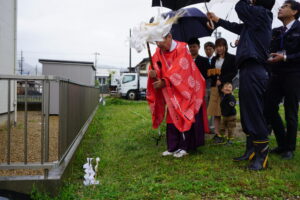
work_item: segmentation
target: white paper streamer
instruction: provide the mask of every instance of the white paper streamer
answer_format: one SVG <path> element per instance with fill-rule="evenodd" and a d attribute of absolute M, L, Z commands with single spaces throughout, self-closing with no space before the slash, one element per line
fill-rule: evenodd
<path fill-rule="evenodd" d="M 84 179 L 83 184 L 86 186 L 91 185 L 95 185 L 99 184 L 99 181 L 95 179 L 97 171 L 98 171 L 98 164 L 100 160 L 100 159 L 98 156 L 96 159 L 96 163 L 95 170 L 93 169 L 92 162 L 93 158 L 87 158 L 87 164 L 86 162 L 83 166 L 85 175 L 84 174 Z"/>
<path fill-rule="evenodd" d="M 168 16 L 165 18 L 161 15 L 160 11 L 158 8 L 158 13 L 153 22 L 151 23 L 141 22 L 138 26 L 133 28 L 132 32 L 132 36 L 130 40 L 131 47 L 137 50 L 137 52 L 141 52 L 142 50 L 146 48 L 146 44 L 147 42 L 152 43 L 159 41 L 163 41 L 163 37 L 167 35 L 170 31 L 172 27 L 172 26 L 177 20 L 180 17 L 185 13 L 183 12 L 178 12 L 174 17 L 170 18 Z"/>

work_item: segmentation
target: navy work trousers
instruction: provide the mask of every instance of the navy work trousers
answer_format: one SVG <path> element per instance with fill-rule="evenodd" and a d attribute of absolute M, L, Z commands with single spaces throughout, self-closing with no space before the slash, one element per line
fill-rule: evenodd
<path fill-rule="evenodd" d="M 268 80 L 268 74 L 263 64 L 258 63 L 255 59 L 249 59 L 244 62 L 240 67 L 240 71 L 239 98 L 240 110 L 241 122 L 243 130 L 246 134 L 250 136 L 252 140 L 259 141 L 264 141 L 268 140 L 268 136 L 269 132 L 266 121 L 264 115 L 264 96 Z"/>

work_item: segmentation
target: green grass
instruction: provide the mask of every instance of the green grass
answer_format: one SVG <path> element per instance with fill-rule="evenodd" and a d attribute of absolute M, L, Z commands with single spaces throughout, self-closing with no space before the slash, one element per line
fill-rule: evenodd
<path fill-rule="evenodd" d="M 116 99 L 108 99 L 106 107 L 101 106 L 92 122 L 71 166 L 71 176 L 64 183 L 59 194 L 56 198 L 51 198 L 46 194 L 34 191 L 32 195 L 33 199 L 106 199 L 126 199 L 130 200 L 171 199 L 181 200 L 208 199 L 246 199 L 250 198 L 267 199 L 297 198 L 300 194 L 300 157 L 299 152 L 292 161 L 284 161 L 276 156 L 271 155 L 269 169 L 258 172 L 252 172 L 245 169 L 247 162 L 235 163 L 231 161 L 232 157 L 242 154 L 244 149 L 244 143 L 240 142 L 230 146 L 218 146 L 211 144 L 209 140 L 207 144 L 188 156 L 180 159 L 162 157 L 161 154 L 166 148 L 164 136 L 157 147 L 153 138 L 157 136 L 157 131 L 151 129 L 151 122 L 147 102 L 133 102 Z M 102 184 L 88 187 L 83 186 L 83 171 L 82 166 L 86 161 L 86 157 L 97 157 L 101 158 L 98 178 Z M 272 146 L 275 142 L 272 136 Z M 166 126 L 162 126 L 163 133 Z"/>
<path fill-rule="evenodd" d="M 279 112 L 283 120 L 285 119 L 285 116 L 283 104 L 280 104 L 279 108 Z M 239 89 L 235 89 L 233 92 L 233 94 L 237 102 L 239 101 L 238 92 L 239 94 Z M 238 105 L 237 104 L 236 110 L 237 108 L 237 118 L 240 119 L 240 109 Z M 298 120 L 298 131 L 300 131 L 300 117 Z M 298 116 L 300 116 L 300 111 L 299 109 Z M 286 123 L 284 120 L 283 122 L 286 127 Z"/>

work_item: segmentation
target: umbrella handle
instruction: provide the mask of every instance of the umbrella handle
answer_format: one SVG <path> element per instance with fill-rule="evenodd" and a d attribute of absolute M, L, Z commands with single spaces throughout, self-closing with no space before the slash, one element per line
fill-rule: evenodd
<path fill-rule="evenodd" d="M 231 41 L 230 45 L 232 48 L 236 48 L 238 45 L 240 38 L 240 36 L 238 36 L 235 42 L 236 43 L 232 43 Z"/>
<path fill-rule="evenodd" d="M 210 25 L 213 30 L 215 29 L 215 27 L 213 22 L 210 18 L 209 23 Z M 208 13 L 209 11 L 206 1 L 205 3 L 205 7 L 207 11 Z"/>
<path fill-rule="evenodd" d="M 213 22 L 210 18 L 209 23 L 210 25 L 213 30 L 215 29 L 215 27 Z"/>
<path fill-rule="evenodd" d="M 232 48 L 236 48 L 238 46 L 236 45 L 231 42 L 230 41 L 230 45 Z"/>

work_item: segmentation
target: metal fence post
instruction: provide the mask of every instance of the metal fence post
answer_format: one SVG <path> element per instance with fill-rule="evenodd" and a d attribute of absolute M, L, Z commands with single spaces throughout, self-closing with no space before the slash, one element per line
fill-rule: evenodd
<path fill-rule="evenodd" d="M 9 166 L 10 162 L 10 156 L 11 150 L 10 146 L 11 142 L 11 127 L 10 123 L 11 119 L 10 115 L 11 109 L 10 110 L 11 104 L 10 106 L 11 102 L 11 81 L 9 78 L 8 83 L 8 93 L 7 91 L 8 97 L 8 107 L 7 111 L 8 109 L 7 118 L 7 163 Z"/>
<path fill-rule="evenodd" d="M 49 117 L 50 101 L 50 81 L 48 80 L 46 81 L 47 89 L 46 96 L 45 101 L 46 99 L 45 106 L 46 106 L 45 113 L 45 145 L 45 154 L 44 161 L 47 162 L 48 162 L 49 158 Z"/>
<path fill-rule="evenodd" d="M 47 162 L 49 161 L 49 119 L 50 101 L 50 82 L 48 79 L 46 82 L 47 90 L 45 92 L 46 96 L 45 101 L 45 126 L 44 149 L 44 153 L 45 153 L 44 157 L 44 161 Z M 48 177 L 48 169 L 44 169 L 44 178 L 47 179 Z"/>
<path fill-rule="evenodd" d="M 58 150 L 59 161 L 61 159 L 63 154 L 65 150 L 66 143 L 65 139 L 66 131 L 66 123 L 67 103 L 66 99 L 67 93 L 66 87 L 67 85 L 64 81 L 60 81 L 59 84 L 59 125 Z"/>
<path fill-rule="evenodd" d="M 28 150 L 27 146 L 28 140 L 28 81 L 25 81 L 25 98 L 24 115 L 24 163 L 27 164 L 27 159 L 28 155 L 27 157 Z"/>
<path fill-rule="evenodd" d="M 61 158 L 62 152 L 61 142 L 62 138 L 63 126 L 62 120 L 63 112 L 62 108 L 63 110 L 62 104 L 63 96 L 62 98 L 63 92 L 63 82 L 61 81 L 59 81 L 59 129 L 58 142 L 57 140 L 58 144 L 58 160 L 62 159 Z"/>
<path fill-rule="evenodd" d="M 69 139 L 69 129 L 70 131 L 69 122 L 69 115 L 70 109 L 69 109 L 70 107 L 69 102 L 68 104 L 70 97 L 69 99 L 70 95 L 70 84 L 69 82 L 65 82 L 67 87 L 66 92 L 67 95 L 66 96 L 65 106 L 66 110 L 65 123 L 66 127 L 65 132 L 66 135 L 64 137 L 64 151 L 66 151 L 68 147 L 69 142 L 68 137 Z"/>
<path fill-rule="evenodd" d="M 45 121 L 44 117 L 45 111 L 45 80 L 43 80 L 42 83 L 42 101 L 41 110 L 42 108 L 41 115 L 41 164 L 44 164 L 44 129 Z"/>

